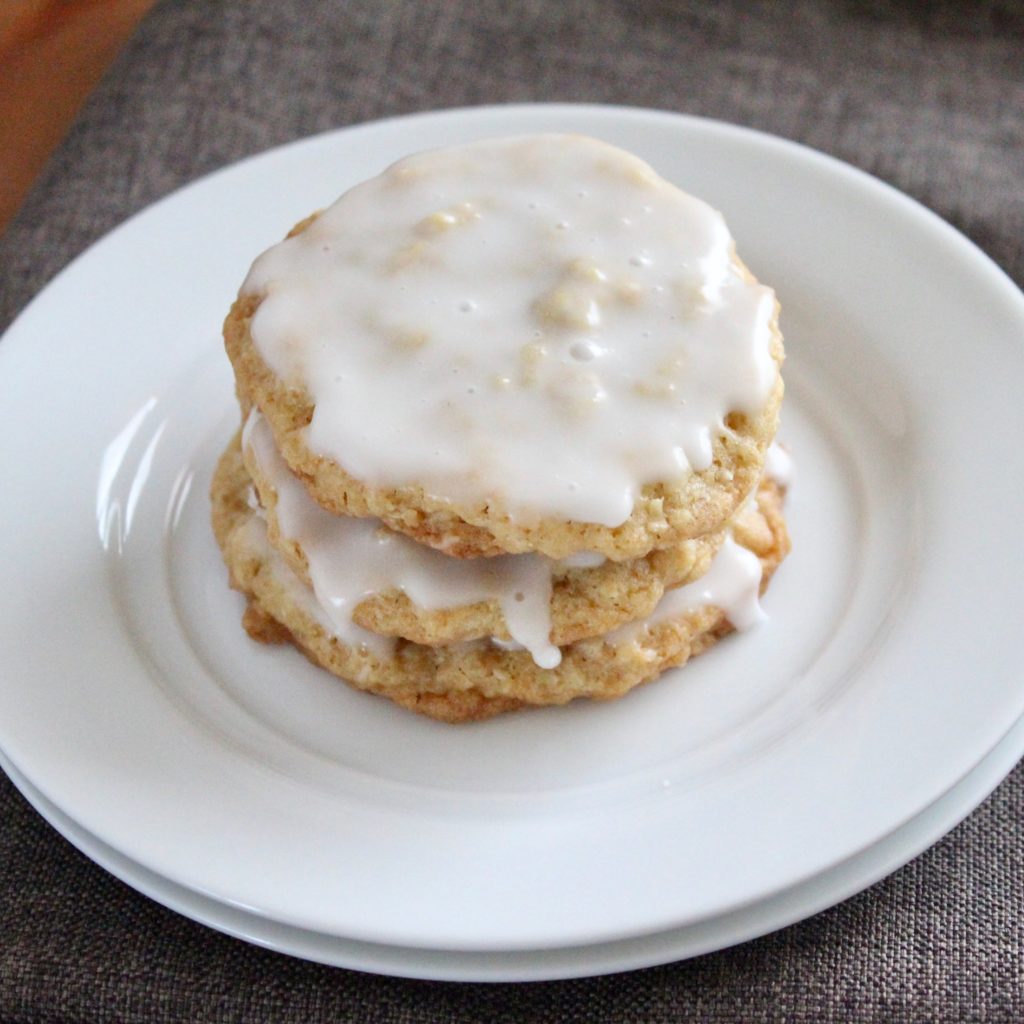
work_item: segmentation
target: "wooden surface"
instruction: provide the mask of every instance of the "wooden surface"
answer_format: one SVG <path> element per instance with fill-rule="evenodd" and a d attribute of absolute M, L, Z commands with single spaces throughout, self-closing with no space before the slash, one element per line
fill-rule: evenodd
<path fill-rule="evenodd" d="M 61 140 L 81 106 L 153 0 L 0 0 L 0 232 L 13 217 L 50 153 Z"/>

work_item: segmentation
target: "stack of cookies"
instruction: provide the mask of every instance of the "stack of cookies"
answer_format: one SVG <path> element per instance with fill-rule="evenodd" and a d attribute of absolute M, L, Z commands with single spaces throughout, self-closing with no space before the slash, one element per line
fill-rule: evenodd
<path fill-rule="evenodd" d="M 513 708 L 619 696 L 762 617 L 758 597 L 789 546 L 781 508 L 785 479 L 770 456 L 782 395 L 782 345 L 774 296 L 739 261 L 720 214 L 661 179 L 638 158 L 594 139 L 543 135 L 472 143 L 410 157 L 343 195 L 331 208 L 308 218 L 255 262 L 224 325 L 244 424 L 220 460 L 212 486 L 214 528 L 234 586 L 248 597 L 244 626 L 258 640 L 292 642 L 319 665 L 359 688 L 444 721 L 478 720 Z"/>

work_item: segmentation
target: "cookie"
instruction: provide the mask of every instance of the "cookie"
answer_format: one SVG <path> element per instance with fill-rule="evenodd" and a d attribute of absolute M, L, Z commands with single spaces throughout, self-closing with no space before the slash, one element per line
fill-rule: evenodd
<path fill-rule="evenodd" d="M 238 449 L 229 449 L 221 459 L 212 491 L 215 530 L 233 585 L 249 599 L 245 623 L 257 640 L 279 641 L 286 635 L 310 659 L 361 690 L 378 694 L 434 718 L 451 722 L 485 718 L 526 705 L 558 705 L 580 697 L 611 700 L 706 649 L 732 629 L 735 621 L 753 617 L 757 597 L 790 546 L 781 509 L 782 490 L 769 480 L 760 487 L 757 500 L 741 512 L 706 575 L 688 585 L 669 591 L 648 618 L 627 624 L 601 637 L 580 640 L 562 648 L 560 663 L 553 669 L 540 668 L 526 650 L 487 640 L 432 646 L 367 633 L 363 645 L 341 643 L 315 596 L 268 541 L 265 521 L 239 489 L 222 483 L 239 472 Z"/>
<path fill-rule="evenodd" d="M 783 352 L 776 299 L 741 264 L 720 214 L 669 184 L 638 159 L 604 143 L 575 136 L 544 135 L 484 142 L 413 156 L 352 190 L 256 261 L 224 325 L 225 340 L 244 412 L 254 404 L 268 420 L 283 458 L 321 506 L 338 514 L 379 518 L 389 527 L 457 558 L 535 551 L 558 560 L 586 550 L 622 562 L 722 529 L 757 483 L 779 414 Z"/>

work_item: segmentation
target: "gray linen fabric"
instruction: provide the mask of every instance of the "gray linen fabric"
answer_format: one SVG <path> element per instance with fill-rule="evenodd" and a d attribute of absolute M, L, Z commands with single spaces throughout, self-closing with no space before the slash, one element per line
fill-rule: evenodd
<path fill-rule="evenodd" d="M 287 0 L 168 0 L 156 8 L 86 108 L 0 245 L 0 326 L 5 326 L 60 267 L 125 217 L 182 184 L 230 161 L 306 134 L 395 113 L 485 102 L 545 100 L 627 103 L 719 117 L 802 141 L 866 169 L 926 203 L 970 236 L 1021 284 L 1024 279 L 1024 6 L 1019 3 L 688 2 L 665 0 L 406 2 Z M 983 807 L 936 848 L 859 897 L 779 934 L 693 961 L 607 978 L 518 986 L 453 985 L 384 979 L 308 964 L 245 945 L 198 926 L 141 897 L 88 862 L 39 819 L 5 779 L 0 784 L 0 1014 L 1 1021 L 458 1021 L 1024 1021 L 1024 770 L 1018 769 Z"/>

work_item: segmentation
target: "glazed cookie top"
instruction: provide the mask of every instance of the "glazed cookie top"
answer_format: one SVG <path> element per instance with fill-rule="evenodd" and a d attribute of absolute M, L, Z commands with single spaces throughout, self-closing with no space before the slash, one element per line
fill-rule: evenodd
<path fill-rule="evenodd" d="M 662 179 L 643 161 L 603 142 L 579 136 L 541 135 L 473 143 L 409 157 L 347 193 L 299 233 L 268 250 L 252 267 L 241 294 L 260 298 L 250 329 L 257 352 L 277 377 L 308 392 L 314 406 L 306 444 L 370 487 L 420 486 L 431 496 L 457 504 L 486 505 L 518 522 L 550 519 L 618 526 L 628 519 L 645 484 L 677 482 L 711 465 L 714 442 L 730 413 L 757 415 L 769 400 L 779 373 L 771 352 L 774 294 L 744 272 L 721 214 Z"/>

